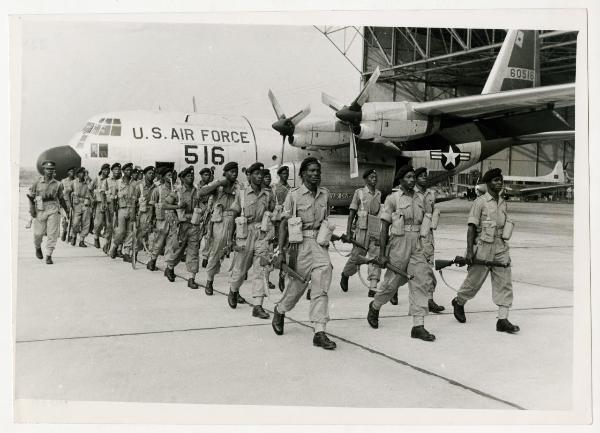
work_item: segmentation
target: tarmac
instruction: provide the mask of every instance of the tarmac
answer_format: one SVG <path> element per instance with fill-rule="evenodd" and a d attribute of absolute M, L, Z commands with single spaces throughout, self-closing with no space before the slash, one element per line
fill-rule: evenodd
<path fill-rule="evenodd" d="M 312 346 L 312 329 L 308 320 L 308 302 L 304 298 L 286 317 L 284 336 L 274 335 L 270 321 L 253 318 L 248 303 L 233 310 L 227 304 L 229 259 L 222 265 L 223 272 L 215 278 L 215 296 L 207 297 L 202 288 L 192 291 L 181 277 L 171 284 L 163 275 L 164 263 L 158 259 L 159 272 L 149 272 L 142 263 L 134 271 L 129 263 L 111 259 L 92 246 L 92 236 L 88 236 L 88 248 L 73 247 L 59 240 L 51 267 L 35 257 L 31 229 L 24 229 L 29 214 L 22 190 L 18 224 L 18 246 L 16 295 L 15 399 L 86 401 L 383 408 L 444 408 L 529 410 L 567 410 L 571 408 L 573 359 L 573 205 L 549 203 L 509 203 L 509 211 L 516 224 L 510 243 L 515 300 L 509 319 L 522 328 L 517 335 L 498 333 L 495 329 L 497 307 L 492 303 L 490 280 L 466 307 L 467 323 L 462 325 L 454 319 L 450 302 L 456 293 L 439 278 L 434 300 L 447 308 L 442 314 L 426 316 L 425 327 L 438 338 L 432 343 L 409 338 L 412 320 L 408 313 L 407 285 L 399 290 L 399 306 L 386 305 L 381 309 L 379 329 L 371 329 L 366 320 L 368 305 L 367 289 L 356 275 L 350 279 L 350 290 L 344 294 L 339 287 L 339 276 L 346 259 L 330 248 L 334 277 L 329 291 L 330 317 L 327 332 L 339 347 L 330 352 Z M 443 215 L 435 235 L 436 258 L 450 259 L 465 252 L 466 221 L 471 202 L 455 200 L 439 204 Z M 453 267 L 444 271 L 444 279 L 455 288 L 460 286 L 467 269 Z M 273 289 L 264 305 L 270 313 L 282 293 Z M 334 215 L 338 233 L 345 229 L 346 215 Z M 241 295 L 252 301 L 249 281 L 242 286 Z M 336 247 L 345 255 L 351 248 L 342 243 Z M 203 284 L 206 276 L 202 269 L 196 280 Z M 142 251 L 138 260 L 145 262 L 148 258 Z M 183 263 L 175 271 L 183 276 Z M 275 271 L 270 280 L 277 282 Z"/>

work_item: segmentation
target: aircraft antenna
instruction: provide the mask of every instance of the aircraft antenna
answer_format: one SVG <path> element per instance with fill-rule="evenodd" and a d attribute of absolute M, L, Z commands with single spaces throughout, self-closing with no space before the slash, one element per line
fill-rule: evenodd
<path fill-rule="evenodd" d="M 196 103 L 195 96 L 192 96 L 193 112 L 195 113 L 197 112 L 197 108 Z"/>

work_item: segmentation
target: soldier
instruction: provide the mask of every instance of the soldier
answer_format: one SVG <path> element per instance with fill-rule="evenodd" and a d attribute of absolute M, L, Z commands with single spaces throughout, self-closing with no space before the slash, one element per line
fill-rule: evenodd
<path fill-rule="evenodd" d="M 71 185 L 75 178 L 75 173 L 76 167 L 72 167 L 67 170 L 67 177 L 61 180 L 62 186 L 63 184 L 64 199 L 68 204 L 68 208 L 71 209 L 70 199 L 71 189 Z M 67 236 L 69 220 L 69 216 L 67 212 L 66 214 L 62 215 L 61 222 L 62 228 L 62 232 L 61 239 L 63 242 L 67 240 Z"/>
<path fill-rule="evenodd" d="M 171 185 L 170 169 L 163 166 L 156 169 L 156 175 L 159 185 L 154 188 L 150 197 L 150 205 L 154 207 L 155 215 L 155 235 L 154 242 L 152 246 L 151 257 L 147 264 L 147 269 L 153 271 L 157 270 L 156 264 L 156 260 L 163 250 L 167 253 L 178 248 L 178 241 L 177 237 L 178 221 L 176 210 L 179 206 L 175 204 L 177 198 L 175 193 L 173 193 Z M 167 275 L 167 270 L 165 267 L 165 274 L 169 279 L 171 275 Z M 171 240 L 171 244 L 167 245 L 167 240 Z M 174 282 L 174 274 L 172 278 Z"/>
<path fill-rule="evenodd" d="M 410 166 L 402 166 L 397 174 L 400 181 L 399 190 L 391 194 L 386 198 L 381 217 L 381 230 L 379 263 L 384 267 L 388 261 L 405 272 L 412 274 L 415 278 L 408 280 L 409 290 L 409 314 L 413 316 L 413 326 L 410 337 L 432 342 L 436 337 L 424 328 L 424 318 L 428 313 L 428 299 L 430 269 L 428 265 L 421 245 L 420 232 L 424 214 L 422 195 L 414 193 L 415 180 L 414 169 Z M 369 305 L 367 320 L 371 327 L 378 328 L 378 321 L 380 308 L 391 299 L 394 294 L 402 284 L 406 283 L 406 278 L 388 269 L 385 273 L 384 280 L 379 292 L 375 294 L 374 299 Z M 389 257 L 383 255 L 389 250 Z"/>
<path fill-rule="evenodd" d="M 106 194 L 108 211 L 107 216 L 108 216 L 106 224 L 105 235 L 106 241 L 103 250 L 106 254 L 109 254 L 109 250 L 111 246 L 113 236 L 118 219 L 117 217 L 118 209 L 115 204 L 116 198 L 115 193 L 118 181 L 121 177 L 121 163 L 116 162 L 111 165 L 111 176 L 106 179 L 104 189 Z M 117 250 L 117 256 L 122 258 L 122 255 L 119 248 Z"/>
<path fill-rule="evenodd" d="M 376 258 L 379 254 L 379 240 L 369 236 L 368 231 L 368 218 L 376 218 L 379 214 L 381 206 L 381 192 L 376 188 L 377 182 L 377 172 L 373 169 L 368 169 L 362 174 L 365 181 L 365 187 L 356 190 L 349 208 L 349 212 L 346 235 L 351 239 L 353 238 L 358 242 L 368 248 L 368 252 L 356 246 L 353 246 L 352 252 L 342 272 L 340 283 L 343 292 L 348 292 L 348 279 L 358 271 L 357 256 L 363 256 L 368 253 L 369 258 Z M 380 279 L 381 269 L 374 264 L 368 264 L 368 276 L 369 286 L 368 297 L 373 297 Z"/>
<path fill-rule="evenodd" d="M 198 198 L 197 190 L 194 185 L 194 166 L 190 166 L 179 173 L 181 181 L 181 187 L 177 194 L 177 202 L 178 208 L 181 212 L 177 234 L 178 238 L 178 242 L 167 239 L 167 245 L 178 245 L 176 249 L 170 248 L 165 255 L 167 265 L 166 274 L 167 277 L 172 283 L 175 278 L 174 269 L 185 253 L 185 260 L 186 268 L 189 274 L 188 281 L 188 287 L 192 289 L 198 289 L 198 284 L 194 281 L 199 267 L 199 225 L 193 223 L 192 219 L 193 213 L 199 202 Z"/>
<path fill-rule="evenodd" d="M 464 305 L 477 294 L 489 273 L 491 273 L 492 293 L 493 302 L 499 307 L 496 329 L 499 332 L 516 333 L 521 329 L 517 326 L 512 324 L 508 319 L 509 309 L 512 305 L 513 297 L 511 267 L 488 267 L 484 265 L 472 264 L 473 259 L 493 261 L 510 264 L 509 247 L 507 241 L 512 230 L 512 222 L 508 219 L 506 202 L 499 196 L 503 186 L 503 178 L 501 170 L 496 167 L 487 171 L 481 180 L 487 185 L 487 192 L 475 200 L 471 209 L 468 220 L 466 260 L 469 265 L 467 276 L 460 288 L 457 295 L 452 301 L 455 318 L 461 323 L 466 323 Z M 511 229 L 504 230 L 507 222 Z"/>
<path fill-rule="evenodd" d="M 154 187 L 155 170 L 154 166 L 147 166 L 142 170 L 143 180 L 137 183 L 134 194 L 137 204 L 138 213 L 136 219 L 137 230 L 136 235 L 137 242 L 136 251 L 144 250 L 144 243 L 148 246 L 149 237 L 154 225 L 154 208 L 151 202 L 151 197 Z M 136 256 L 131 259 L 136 260 Z"/>
<path fill-rule="evenodd" d="M 94 198 L 94 228 L 93 232 L 94 236 L 94 244 L 96 248 L 100 248 L 100 237 L 103 230 L 106 230 L 107 223 L 106 218 L 107 208 L 106 181 L 110 172 L 110 165 L 106 163 L 102 165 L 102 166 L 98 177 L 95 178 L 90 188 Z"/>
<path fill-rule="evenodd" d="M 285 261 L 283 250 L 290 234 L 288 227 L 288 220 L 292 219 L 292 234 L 303 238 L 300 242 L 290 244 L 288 255 L 290 266 L 301 276 L 309 280 L 312 294 L 310 304 L 309 317 L 314 327 L 313 345 L 330 350 L 336 349 L 336 344 L 325 335 L 326 324 L 329 320 L 328 291 L 332 277 L 332 266 L 327 247 L 317 243 L 317 235 L 329 213 L 329 190 L 320 187 L 321 175 L 321 164 L 315 157 L 308 157 L 302 161 L 299 172 L 303 185 L 290 191 L 285 201 L 280 225 L 279 250 L 276 265 Z M 283 335 L 285 313 L 292 310 L 308 286 L 291 277 L 281 299 L 274 309 L 272 327 L 277 335 Z M 323 243 L 329 243 L 325 236 Z"/>
<path fill-rule="evenodd" d="M 208 255 L 210 247 L 210 239 L 208 238 L 207 227 L 208 223 L 200 228 L 200 238 L 199 243 L 201 244 L 203 237 L 204 239 L 204 246 L 202 250 L 202 267 L 206 268 L 208 261 Z M 201 178 L 198 184 L 198 189 L 209 184 L 213 178 L 213 173 L 211 169 L 205 166 L 199 173 Z M 205 196 L 199 197 L 199 199 L 204 206 L 209 206 L 209 195 Z"/>
<path fill-rule="evenodd" d="M 289 175 L 289 168 L 286 166 L 280 166 L 277 171 L 279 182 L 275 185 L 274 190 L 276 205 L 274 212 L 275 236 L 278 238 L 280 217 L 282 208 L 288 193 L 291 187 L 288 183 Z M 278 285 L 280 291 L 283 292 L 285 285 L 285 274 L 280 271 Z"/>
<path fill-rule="evenodd" d="M 55 248 L 60 229 L 60 218 L 59 205 L 67 213 L 67 204 L 64 198 L 63 184 L 54 179 L 55 167 L 55 161 L 46 160 L 42 164 L 44 175 L 34 182 L 29 191 L 28 197 L 31 203 L 30 212 L 33 222 L 34 246 L 36 250 L 36 257 L 41 260 L 43 255 L 41 246 L 44 234 L 47 234 L 46 251 L 46 264 L 52 264 L 52 254 Z"/>
<path fill-rule="evenodd" d="M 273 209 L 269 209 L 270 214 L 266 222 L 268 229 L 267 235 L 269 240 L 273 240 L 276 236 L 274 223 L 272 219 L 274 215 L 275 205 L 276 204 L 274 192 L 271 186 L 271 174 L 269 169 L 262 169 L 263 179 L 262 186 L 265 191 L 269 193 L 274 203 Z M 269 289 L 274 289 L 275 285 L 270 281 L 270 274 L 272 270 L 272 266 L 269 265 L 267 268 L 267 275 L 266 279 L 267 283 Z M 269 251 L 272 251 L 273 247 L 272 242 L 269 242 L 268 247 Z M 281 221 L 279 217 L 277 222 Z"/>
<path fill-rule="evenodd" d="M 134 194 L 134 190 L 135 184 L 132 180 L 131 176 L 133 167 L 133 163 L 127 163 L 122 166 L 122 177 L 116 183 L 116 187 L 111 194 L 115 198 L 115 208 L 117 208 L 117 220 L 115 233 L 113 237 L 110 253 L 110 257 L 114 259 L 117 255 L 117 250 L 118 246 L 122 245 L 123 251 L 123 261 L 131 263 L 132 258 L 130 254 L 132 243 L 133 218 L 135 218 L 136 212 L 136 202 Z"/>
<path fill-rule="evenodd" d="M 236 308 L 240 288 L 249 269 L 253 266 L 255 273 L 252 289 L 252 294 L 254 301 L 252 316 L 267 320 L 270 316 L 262 307 L 267 291 L 266 283 L 268 279 L 267 265 L 261 262 L 268 261 L 269 233 L 272 229 L 263 223 L 263 217 L 267 211 L 272 212 L 275 205 L 274 198 L 271 191 L 264 188 L 263 179 L 263 163 L 256 162 L 249 167 L 246 172 L 249 176 L 250 184 L 248 189 L 240 191 L 236 199 L 235 208 L 241 212 L 241 216 L 236 220 L 236 243 L 243 249 L 236 254 L 233 263 L 233 268 L 229 281 L 230 289 L 228 297 L 228 303 L 231 308 Z M 242 235 L 241 231 L 247 232 Z"/>
<path fill-rule="evenodd" d="M 77 239 L 77 235 L 80 234 L 80 238 L 79 247 L 88 247 L 85 243 L 85 239 L 89 232 L 92 208 L 91 210 L 92 196 L 88 184 L 85 179 L 85 168 L 81 167 L 76 172 L 76 179 L 71 185 L 71 192 L 70 201 L 72 205 L 72 212 L 73 212 L 71 245 L 75 246 Z"/>
<path fill-rule="evenodd" d="M 200 196 L 213 195 L 212 212 L 209 226 L 211 243 L 210 242 L 209 258 L 206 270 L 207 274 L 207 280 L 205 288 L 205 293 L 210 296 L 213 294 L 213 285 L 214 277 L 220 270 L 224 249 L 231 246 L 233 242 L 234 224 L 234 220 L 239 212 L 235 206 L 236 198 L 240 187 L 237 182 L 238 172 L 238 163 L 231 161 L 224 165 L 223 179 L 209 183 L 198 190 Z M 244 303 L 245 301 L 238 292 L 237 303 Z"/>
<path fill-rule="evenodd" d="M 421 238 L 422 245 L 426 260 L 430 266 L 430 274 L 428 279 L 431 284 L 428 292 L 429 294 L 428 306 L 429 312 L 440 313 L 445 310 L 445 307 L 439 305 L 434 301 L 433 296 L 437 283 L 432 267 L 434 262 L 434 242 L 433 227 L 426 236 Z M 435 208 L 435 193 L 433 189 L 427 187 L 427 168 L 422 167 L 415 169 L 415 178 L 416 180 L 415 193 L 422 195 L 422 200 L 424 204 L 426 214 L 433 215 Z"/>

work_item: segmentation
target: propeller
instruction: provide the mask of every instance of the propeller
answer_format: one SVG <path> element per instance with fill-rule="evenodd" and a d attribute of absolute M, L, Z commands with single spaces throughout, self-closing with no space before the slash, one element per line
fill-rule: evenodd
<path fill-rule="evenodd" d="M 370 89 L 375 83 L 379 77 L 380 73 L 379 67 L 377 67 L 357 97 L 353 100 L 349 106 L 342 104 L 334 98 L 326 93 L 322 93 L 322 102 L 326 105 L 334 110 L 337 118 L 342 122 L 349 127 L 351 133 L 349 155 L 350 153 L 350 177 L 354 178 L 358 176 L 358 159 L 356 141 L 356 135 L 360 133 L 360 123 L 362 120 L 362 105 L 366 102 Z"/>
<path fill-rule="evenodd" d="M 305 118 L 309 115 L 311 111 L 310 106 L 306 106 L 305 108 L 288 118 L 284 113 L 280 105 L 272 91 L 268 90 L 268 96 L 277 118 L 277 120 L 272 124 L 272 128 L 279 132 L 282 137 L 281 155 L 279 165 L 283 164 L 285 145 L 285 141 L 286 137 L 292 137 L 296 126 Z"/>

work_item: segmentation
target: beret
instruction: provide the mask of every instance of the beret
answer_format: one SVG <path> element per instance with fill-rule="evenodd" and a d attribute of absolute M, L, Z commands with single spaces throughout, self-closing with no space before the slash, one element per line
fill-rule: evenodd
<path fill-rule="evenodd" d="M 80 167 L 76 170 L 76 174 L 78 174 L 82 172 L 86 173 L 84 172 L 86 171 L 84 167 Z"/>
<path fill-rule="evenodd" d="M 313 157 L 306 157 L 302 162 L 299 169 L 299 173 L 301 174 L 306 170 L 309 165 L 315 163 L 319 165 L 320 166 L 321 164 L 317 158 Z"/>
<path fill-rule="evenodd" d="M 66 170 L 68 171 L 73 170 L 73 171 L 77 170 L 78 167 L 74 166 L 70 167 Z M 46 161 L 43 163 L 49 162 L 53 164 L 54 164 L 54 161 Z"/>
<path fill-rule="evenodd" d="M 365 179 L 370 175 L 374 173 L 376 174 L 376 170 L 374 169 L 367 169 L 363 174 L 362 178 Z"/>
<path fill-rule="evenodd" d="M 153 166 L 148 166 L 143 169 L 143 173 L 145 174 L 149 171 L 151 170 L 155 170 L 155 167 Z"/>
<path fill-rule="evenodd" d="M 123 170 L 127 169 L 128 168 L 133 168 L 133 164 L 129 162 L 130 163 L 127 163 L 123 164 L 122 169 Z"/>
<path fill-rule="evenodd" d="M 116 162 L 111 166 L 111 170 L 117 167 L 120 168 L 121 168 L 121 164 L 117 162 Z"/>
<path fill-rule="evenodd" d="M 170 172 L 171 170 L 170 168 L 165 166 L 160 166 L 156 171 L 159 175 L 163 176 Z"/>
<path fill-rule="evenodd" d="M 414 170 L 412 166 L 408 165 L 403 165 L 398 171 L 396 178 L 398 181 L 404 178 L 405 175 L 410 172 L 414 172 Z"/>
<path fill-rule="evenodd" d="M 259 170 L 263 170 L 264 166 L 263 164 L 259 162 L 254 162 L 256 163 L 251 164 L 246 171 L 247 174 L 252 174 L 254 171 Z"/>
<path fill-rule="evenodd" d="M 191 173 L 193 176 L 194 170 L 193 166 L 189 166 L 183 170 L 179 173 L 179 177 L 182 178 L 186 176 Z"/>
<path fill-rule="evenodd" d="M 492 168 L 486 172 L 482 178 L 482 182 L 484 183 L 488 183 L 489 182 L 493 179 L 497 177 L 503 178 L 502 173 L 502 172 L 500 168 Z"/>
<path fill-rule="evenodd" d="M 277 170 L 277 174 L 279 174 L 283 171 L 288 171 L 289 173 L 289 167 L 284 165 L 280 166 Z"/>
<path fill-rule="evenodd" d="M 271 177 L 271 173 L 269 169 L 263 169 L 262 171 L 263 177 L 269 176 L 270 177 Z"/>
<path fill-rule="evenodd" d="M 226 164 L 225 163 L 224 169 L 223 167 L 224 172 L 234 169 L 238 169 L 238 163 L 233 161 L 231 161 Z"/>
<path fill-rule="evenodd" d="M 425 167 L 420 167 L 416 169 L 415 170 L 415 177 L 417 177 L 421 174 L 425 172 L 426 174 L 427 172 L 427 168 Z"/>
<path fill-rule="evenodd" d="M 212 172 L 209 167 L 205 167 L 201 169 L 199 173 L 201 175 L 205 173 L 211 174 Z"/>
<path fill-rule="evenodd" d="M 110 169 L 110 165 L 108 163 L 104 163 L 101 167 L 100 171 L 101 171 L 105 169 Z"/>
<path fill-rule="evenodd" d="M 54 161 L 50 160 L 45 160 L 44 162 L 43 160 L 42 166 L 46 168 L 54 168 L 56 164 L 55 163 Z M 73 168 L 75 168 L 74 166 Z"/>

